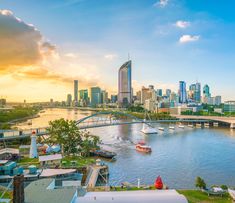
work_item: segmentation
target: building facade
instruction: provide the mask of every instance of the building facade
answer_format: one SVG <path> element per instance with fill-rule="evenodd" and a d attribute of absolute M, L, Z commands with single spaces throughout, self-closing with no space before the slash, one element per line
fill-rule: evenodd
<path fill-rule="evenodd" d="M 74 105 L 76 106 L 78 103 L 78 80 L 74 80 Z"/>
<path fill-rule="evenodd" d="M 90 94 L 91 101 L 91 105 L 92 107 L 96 107 L 97 105 L 101 104 L 101 88 L 99 87 L 91 87 L 90 92 L 91 96 Z"/>
<path fill-rule="evenodd" d="M 128 107 L 132 102 L 132 69 L 131 60 L 129 60 L 121 66 L 119 70 L 118 81 L 118 101 L 119 107 Z"/>
<path fill-rule="evenodd" d="M 187 102 L 187 97 L 186 86 L 186 82 L 182 81 L 180 81 L 179 84 L 179 103 L 182 103 L 180 104 L 185 103 Z"/>

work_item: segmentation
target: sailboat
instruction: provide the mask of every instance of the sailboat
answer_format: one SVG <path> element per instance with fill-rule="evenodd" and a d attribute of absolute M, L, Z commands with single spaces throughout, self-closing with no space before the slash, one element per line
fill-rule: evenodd
<path fill-rule="evenodd" d="M 145 134 L 157 134 L 157 130 L 151 126 L 152 125 L 146 124 L 147 111 L 146 113 L 145 111 L 145 117 L 143 125 L 141 132 Z M 148 115 L 149 119 L 150 119 L 150 118 Z"/>

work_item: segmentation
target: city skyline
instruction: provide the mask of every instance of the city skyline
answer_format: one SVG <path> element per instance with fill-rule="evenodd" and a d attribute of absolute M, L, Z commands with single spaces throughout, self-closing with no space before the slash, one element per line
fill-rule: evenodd
<path fill-rule="evenodd" d="M 117 94 L 118 79 L 116 74 L 119 68 L 128 58 L 129 51 L 133 65 L 133 83 L 134 93 L 142 87 L 152 84 L 158 89 L 170 89 L 178 93 L 178 81 L 183 80 L 189 85 L 199 81 L 203 87 L 205 83 L 210 86 L 213 95 L 222 95 L 223 100 L 235 100 L 234 95 L 231 94 L 233 88 L 234 60 L 234 44 L 233 35 L 235 31 L 234 25 L 235 17 L 232 13 L 234 2 L 230 1 L 226 4 L 222 4 L 219 0 L 212 5 L 211 1 L 162 1 L 151 0 L 147 1 L 102 1 L 98 3 L 92 0 L 74 1 L 41 1 L 39 6 L 34 0 L 26 2 L 21 0 L 10 2 L 1 0 L 0 25 L 5 32 L 0 32 L 1 39 L 0 44 L 0 97 L 7 98 L 8 101 L 47 101 L 51 98 L 63 101 L 67 94 L 73 94 L 73 80 L 79 80 L 79 89 L 85 89 L 94 86 L 99 86 L 112 94 Z M 26 41 L 29 46 L 24 46 Z M 16 48 L 21 51 L 15 52 Z"/>

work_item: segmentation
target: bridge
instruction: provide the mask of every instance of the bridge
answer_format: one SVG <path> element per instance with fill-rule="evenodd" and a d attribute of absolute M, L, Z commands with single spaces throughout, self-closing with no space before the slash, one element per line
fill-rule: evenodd
<path fill-rule="evenodd" d="M 179 122 L 198 123 L 205 123 L 211 121 L 211 118 L 207 117 L 186 117 L 188 116 L 182 117 L 184 116 L 176 118 L 178 119 L 166 120 L 146 120 L 140 119 L 130 114 L 124 112 L 110 111 L 106 111 L 102 112 L 98 112 L 83 118 L 75 122 L 80 129 L 86 129 L 104 127 L 109 126 L 124 125 L 128 125 L 140 123 L 144 123 L 150 126 L 154 123 L 175 123 Z M 21 130 L 0 130 L 0 141 L 3 140 L 8 140 L 26 138 L 31 136 L 32 131 L 35 131 L 37 136 L 42 136 L 47 135 L 47 127 L 43 127 L 41 128 L 33 128 Z"/>
<path fill-rule="evenodd" d="M 196 120 L 208 120 L 210 122 L 217 122 L 224 123 L 230 125 L 230 128 L 233 129 L 235 128 L 235 117 L 231 117 L 217 116 L 201 116 L 185 115 L 171 115 L 181 120 L 191 120 L 189 119 Z"/>

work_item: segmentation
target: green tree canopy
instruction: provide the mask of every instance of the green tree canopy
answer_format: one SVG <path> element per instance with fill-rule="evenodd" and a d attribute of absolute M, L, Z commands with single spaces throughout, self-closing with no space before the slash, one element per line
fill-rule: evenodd
<path fill-rule="evenodd" d="M 62 119 L 57 120 L 53 121 L 50 121 L 49 126 L 47 130 L 49 135 L 47 139 L 47 142 L 51 145 L 55 144 L 59 144 L 61 147 L 65 155 L 71 155 L 69 154 L 75 155 L 80 153 L 85 156 L 89 156 L 89 153 L 91 149 L 98 148 L 99 138 L 99 137 L 91 135 L 89 132 L 85 131 L 81 131 L 76 124 L 76 121 L 70 120 L 66 120 L 62 118 Z"/>
<path fill-rule="evenodd" d="M 195 181 L 195 186 L 198 188 L 202 189 L 206 189 L 206 184 L 204 180 L 200 177 L 197 177 Z"/>

